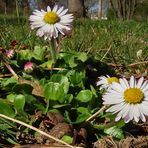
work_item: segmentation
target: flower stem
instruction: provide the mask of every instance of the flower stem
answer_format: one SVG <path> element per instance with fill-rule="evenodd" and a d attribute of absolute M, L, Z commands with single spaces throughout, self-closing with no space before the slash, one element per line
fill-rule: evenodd
<path fill-rule="evenodd" d="M 48 99 L 46 106 L 44 113 L 45 115 L 48 111 L 49 107 L 49 101 Z"/>
<path fill-rule="evenodd" d="M 54 64 L 56 63 L 56 43 L 54 38 L 52 38 L 51 41 L 51 54 Z"/>

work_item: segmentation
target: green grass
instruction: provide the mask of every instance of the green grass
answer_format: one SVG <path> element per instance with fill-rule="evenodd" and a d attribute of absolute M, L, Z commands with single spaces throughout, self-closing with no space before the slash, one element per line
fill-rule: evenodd
<path fill-rule="evenodd" d="M 71 36 L 65 39 L 61 46 L 61 50 L 68 51 L 74 50 L 77 51 L 84 51 L 91 55 L 95 58 L 101 60 L 102 62 L 109 63 L 119 70 L 125 73 L 128 72 L 137 73 L 147 75 L 146 67 L 148 66 L 147 59 L 148 61 L 148 33 L 147 22 L 125 21 L 114 20 L 102 21 L 84 19 L 82 20 L 78 20 L 74 22 L 74 28 Z M 35 36 L 35 31 L 31 31 L 30 28 L 28 18 L 17 18 L 13 16 L 9 16 L 5 17 L 1 15 L 0 18 L 0 42 L 2 47 L 8 49 L 11 40 L 15 40 L 19 41 L 22 45 L 26 45 L 32 48 L 36 45 L 45 45 L 48 43 Z M 141 57 L 137 57 L 137 52 L 142 49 L 142 53 Z M 133 68 L 127 65 L 134 64 L 132 63 L 137 63 Z M 137 64 L 140 62 L 144 62 L 144 64 Z M 122 67 L 119 66 L 122 65 Z"/>

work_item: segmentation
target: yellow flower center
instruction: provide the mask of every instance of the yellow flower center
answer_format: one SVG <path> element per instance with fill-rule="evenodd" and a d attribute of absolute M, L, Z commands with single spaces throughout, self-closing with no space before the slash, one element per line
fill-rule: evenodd
<path fill-rule="evenodd" d="M 136 88 L 128 88 L 130 89 L 126 89 L 124 92 L 124 98 L 127 103 L 134 104 L 139 103 L 144 99 L 144 95 L 142 91 L 140 90 L 142 89 Z"/>
<path fill-rule="evenodd" d="M 111 78 L 107 78 L 107 82 L 110 84 L 112 84 L 112 82 L 116 82 L 119 83 L 119 79 L 115 77 L 109 77 Z"/>
<path fill-rule="evenodd" d="M 44 21 L 49 24 L 53 24 L 57 23 L 60 19 L 58 15 L 54 12 L 47 12 L 44 17 Z"/>

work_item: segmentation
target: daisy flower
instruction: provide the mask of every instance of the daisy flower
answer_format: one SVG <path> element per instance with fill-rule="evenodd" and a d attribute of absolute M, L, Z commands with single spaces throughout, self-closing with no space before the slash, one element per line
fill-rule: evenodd
<path fill-rule="evenodd" d="M 115 120 L 116 121 L 120 120 L 122 118 L 124 119 L 126 123 L 130 121 L 130 120 L 134 120 L 137 122 L 138 122 L 140 118 L 144 123 L 146 120 L 145 116 L 148 116 L 148 80 L 144 81 L 144 79 L 142 76 L 137 82 L 136 79 L 132 76 L 131 76 L 129 81 L 128 82 L 125 78 L 119 79 L 119 81 L 120 83 L 113 82 L 113 83 L 107 91 L 103 96 L 103 100 L 104 100 L 103 104 L 107 104 L 112 106 L 106 110 L 108 112 L 117 113 Z"/>
<path fill-rule="evenodd" d="M 31 28 L 33 29 L 37 29 L 37 31 L 36 35 L 40 37 L 44 36 L 45 41 L 47 39 L 51 40 L 51 38 L 57 38 L 59 33 L 62 33 L 60 34 L 65 35 L 65 32 L 70 31 L 72 29 L 71 24 L 73 20 L 73 15 L 71 14 L 67 14 L 68 10 L 69 9 L 64 9 L 64 7 L 59 7 L 59 9 L 57 5 L 55 5 L 52 10 L 50 6 L 47 6 L 47 11 L 41 10 L 42 11 L 36 10 L 32 14 L 29 19 L 31 23 Z"/>
<path fill-rule="evenodd" d="M 107 75 L 108 76 L 103 76 L 99 77 L 98 76 L 99 80 L 96 84 L 98 86 L 100 86 L 100 89 L 108 89 L 110 85 L 114 82 L 117 82 L 118 84 L 119 80 L 117 77 L 111 77 Z"/>

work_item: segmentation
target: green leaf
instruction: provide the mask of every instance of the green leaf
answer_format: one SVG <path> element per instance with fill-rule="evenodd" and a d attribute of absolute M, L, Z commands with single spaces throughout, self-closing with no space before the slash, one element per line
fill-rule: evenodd
<path fill-rule="evenodd" d="M 5 87 L 10 84 L 15 83 L 17 83 L 17 79 L 14 77 L 12 77 L 8 79 L 3 83 L 4 87 Z"/>
<path fill-rule="evenodd" d="M 78 107 L 77 110 L 78 115 L 79 114 L 76 120 L 75 124 L 77 124 L 83 122 L 89 117 L 90 117 L 91 114 L 90 113 L 88 109 L 89 108 L 82 107 Z"/>
<path fill-rule="evenodd" d="M 119 121 L 116 123 L 116 125 L 119 129 L 120 128 L 124 127 L 125 126 L 125 122 L 123 119 Z"/>
<path fill-rule="evenodd" d="M 73 138 L 67 135 L 64 135 L 61 140 L 62 140 L 67 143 L 70 144 L 72 143 L 73 139 Z"/>
<path fill-rule="evenodd" d="M 105 133 L 114 137 L 118 139 L 123 139 L 124 137 L 123 131 L 119 128 L 117 126 L 113 126 L 113 127 L 108 128 L 104 130 L 104 134 Z"/>
<path fill-rule="evenodd" d="M 8 116 L 13 118 L 15 115 L 15 113 L 13 109 L 11 108 L 9 104 L 8 104 L 2 100 L 0 100 L 0 113 Z"/>
<path fill-rule="evenodd" d="M 19 66 L 16 60 L 11 60 L 11 64 L 15 65 L 16 67 L 20 67 Z"/>
<path fill-rule="evenodd" d="M 97 97 L 97 95 L 96 91 L 92 85 L 90 85 L 91 91 L 94 96 Z"/>
<path fill-rule="evenodd" d="M 58 83 L 50 82 L 45 86 L 44 91 L 44 93 L 46 100 L 50 100 L 59 101 L 61 103 L 65 102 L 64 101 L 64 94 L 65 96 L 64 92 L 63 85 L 62 85 Z"/>
<path fill-rule="evenodd" d="M 14 145 L 18 145 L 18 143 L 11 138 L 7 138 L 6 140 L 10 143 Z"/>
<path fill-rule="evenodd" d="M 51 77 L 50 81 L 55 82 L 57 82 L 63 85 L 64 92 L 65 94 L 68 93 L 70 83 L 67 77 L 62 75 L 63 74 L 55 74 Z"/>
<path fill-rule="evenodd" d="M 0 130 L 6 130 L 10 128 L 11 128 L 11 126 L 5 123 L 6 124 L 0 124 Z"/>
<path fill-rule="evenodd" d="M 12 94 L 7 95 L 7 100 L 12 103 L 14 102 L 14 97 L 15 99 L 16 94 L 10 93 Z"/>
<path fill-rule="evenodd" d="M 91 101 L 92 97 L 92 92 L 89 90 L 84 90 L 80 91 L 76 97 L 76 99 L 82 102 L 87 102 Z"/>
<path fill-rule="evenodd" d="M 88 108 L 82 107 L 78 107 L 77 110 L 77 112 L 81 113 L 85 113 L 90 114 L 88 110 Z"/>
<path fill-rule="evenodd" d="M 72 94 L 65 94 L 65 99 L 67 104 L 71 103 L 71 102 L 73 99 L 74 98 Z"/>
<path fill-rule="evenodd" d="M 33 87 L 31 85 L 27 84 L 18 84 L 14 85 L 14 86 L 12 90 L 16 93 L 24 93 L 31 94 L 32 92 Z"/>
<path fill-rule="evenodd" d="M 46 47 L 36 46 L 35 45 L 33 53 L 33 57 L 38 60 L 43 60 L 44 56 L 44 53 L 46 49 Z"/>
<path fill-rule="evenodd" d="M 76 67 L 77 65 L 77 63 L 75 63 L 75 55 L 71 54 L 68 54 L 63 57 L 65 61 L 65 63 L 66 63 L 72 68 Z"/>
<path fill-rule="evenodd" d="M 33 103 L 37 102 L 38 103 L 37 99 L 32 95 L 25 94 L 25 99 L 26 103 L 30 104 L 31 105 Z"/>
<path fill-rule="evenodd" d="M 87 54 L 83 52 L 78 52 L 77 57 L 77 58 L 83 62 L 85 62 L 87 59 Z"/>
<path fill-rule="evenodd" d="M 50 68 L 48 69 L 52 68 L 53 62 L 52 60 L 47 60 L 49 61 L 42 63 L 44 64 L 42 64 L 38 66 L 46 69 Z"/>
<path fill-rule="evenodd" d="M 24 50 L 21 50 L 19 51 L 20 59 L 25 60 L 26 60 L 30 61 L 33 55 L 33 52 L 30 50 L 26 50 L 28 49 Z"/>
<path fill-rule="evenodd" d="M 77 118 L 75 122 L 72 123 L 77 124 L 78 124 L 83 122 L 87 120 L 86 119 L 90 116 L 89 115 L 84 113 L 85 114 L 80 114 Z"/>
<path fill-rule="evenodd" d="M 85 72 L 83 71 L 78 71 L 72 70 L 70 71 L 69 71 L 67 75 L 69 78 L 71 82 L 71 85 L 75 85 L 73 86 L 78 85 L 82 83 L 83 83 L 83 79 L 85 79 Z"/>
<path fill-rule="evenodd" d="M 14 106 L 17 112 L 23 112 L 25 103 L 25 96 L 21 94 L 17 95 L 14 99 Z"/>

